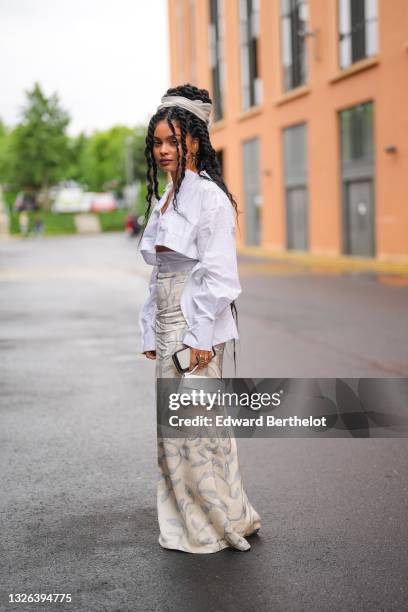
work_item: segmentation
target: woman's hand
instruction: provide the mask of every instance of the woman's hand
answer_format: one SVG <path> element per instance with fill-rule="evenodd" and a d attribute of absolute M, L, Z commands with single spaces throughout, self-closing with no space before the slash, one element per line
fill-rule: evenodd
<path fill-rule="evenodd" d="M 153 351 L 146 351 L 144 352 L 145 356 L 149 359 L 156 359 L 156 352 L 155 350 Z"/>
<path fill-rule="evenodd" d="M 208 351 L 195 348 L 191 347 L 190 354 L 190 371 L 197 363 L 198 360 L 200 364 L 197 369 L 198 370 L 206 368 L 211 360 L 213 355 L 212 351 Z"/>

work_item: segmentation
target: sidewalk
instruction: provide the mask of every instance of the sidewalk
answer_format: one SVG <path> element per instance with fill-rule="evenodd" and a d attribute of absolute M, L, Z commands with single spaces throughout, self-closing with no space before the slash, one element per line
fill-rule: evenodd
<path fill-rule="evenodd" d="M 350 272 L 375 272 L 381 274 L 408 275 L 408 260 L 399 262 L 395 261 L 385 261 L 369 258 L 346 256 L 336 256 L 320 255 L 302 251 L 277 251 L 263 247 L 253 246 L 242 246 L 237 249 L 238 255 L 256 259 L 265 259 L 277 264 L 292 264 L 308 271 L 341 273 Z"/>

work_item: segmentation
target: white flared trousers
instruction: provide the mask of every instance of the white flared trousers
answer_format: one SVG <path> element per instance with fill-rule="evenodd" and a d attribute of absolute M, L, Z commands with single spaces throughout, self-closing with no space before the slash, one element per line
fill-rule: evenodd
<path fill-rule="evenodd" d="M 236 440 L 233 433 L 223 433 L 229 437 L 204 438 L 200 437 L 166 438 L 158 437 L 158 463 L 157 508 L 160 533 L 158 543 L 164 548 L 199 554 L 216 552 L 228 547 L 244 551 L 252 548 L 245 537 L 257 531 L 261 525 L 260 517 L 248 500 L 239 466 Z M 188 272 L 159 272 L 157 280 L 156 350 L 156 378 L 167 378 L 180 377 L 172 361 L 172 354 L 183 347 L 182 337 L 188 327 L 180 306 L 180 297 Z M 206 376 L 221 378 L 224 347 L 223 343 L 215 346 L 216 354 L 207 367 L 195 373 Z"/>

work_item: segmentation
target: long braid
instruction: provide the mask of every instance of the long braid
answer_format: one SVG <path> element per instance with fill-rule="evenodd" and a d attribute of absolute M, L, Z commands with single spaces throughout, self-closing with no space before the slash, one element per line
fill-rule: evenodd
<path fill-rule="evenodd" d="M 182 155 L 181 160 L 177 146 L 177 170 L 181 169 L 174 192 L 173 205 L 178 214 L 183 214 L 178 210 L 177 197 L 185 174 L 187 153 L 186 138 L 187 132 L 194 138 L 199 138 L 199 148 L 197 158 L 197 169 L 201 178 L 215 182 L 227 196 L 235 210 L 238 228 L 239 228 L 238 215 L 242 213 L 238 211 L 237 202 L 229 191 L 223 179 L 220 166 L 216 152 L 211 144 L 207 125 L 195 115 L 181 107 L 174 106 L 161 109 L 154 114 L 149 123 L 146 138 L 145 155 L 147 162 L 147 193 L 146 198 L 147 204 L 143 226 L 146 227 L 150 212 L 153 195 L 158 201 L 160 197 L 158 190 L 157 166 L 153 153 L 153 140 L 156 124 L 166 119 L 174 137 L 176 137 L 173 121 L 177 122 L 180 126 Z M 165 96 L 182 96 L 192 100 L 199 99 L 204 102 L 212 102 L 207 89 L 200 89 L 188 83 L 174 88 L 169 88 Z M 238 315 L 235 300 L 229 304 L 238 329 Z M 236 375 L 236 342 L 233 338 L 235 375 Z M 210 178 L 199 173 L 205 169 Z M 139 242 L 139 246 L 143 235 L 143 230 Z"/>

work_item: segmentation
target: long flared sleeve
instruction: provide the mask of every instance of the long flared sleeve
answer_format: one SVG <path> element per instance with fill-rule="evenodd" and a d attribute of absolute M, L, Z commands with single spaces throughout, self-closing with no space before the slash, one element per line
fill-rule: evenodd
<path fill-rule="evenodd" d="M 199 285 L 193 296 L 194 308 L 192 315 L 192 321 L 183 339 L 183 343 L 188 346 L 204 350 L 211 350 L 213 343 L 213 331 L 215 321 L 241 292 L 237 263 L 234 210 L 226 194 L 218 188 L 205 193 L 206 200 L 202 207 L 197 238 L 199 261 L 192 273 Z"/>
<path fill-rule="evenodd" d="M 156 304 L 157 286 L 157 278 L 158 266 L 154 264 L 149 283 L 149 295 L 147 299 L 141 307 L 139 313 L 139 324 L 142 340 L 142 353 L 155 350 L 156 346 L 155 333 L 155 322 L 157 306 Z"/>

